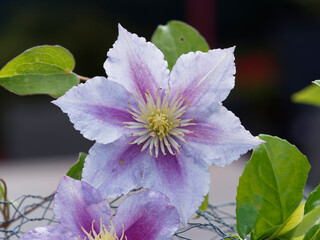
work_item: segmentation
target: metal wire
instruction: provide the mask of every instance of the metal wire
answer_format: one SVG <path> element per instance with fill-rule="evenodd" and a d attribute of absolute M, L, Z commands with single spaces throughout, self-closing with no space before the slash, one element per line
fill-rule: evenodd
<path fill-rule="evenodd" d="M 196 212 L 198 216 L 190 222 L 188 223 L 186 227 L 178 230 L 174 235 L 176 238 L 174 239 L 179 239 L 192 240 L 192 238 L 189 238 L 183 235 L 185 234 L 190 234 L 191 231 L 197 231 L 197 234 L 200 234 L 199 229 L 204 230 L 210 232 L 210 240 L 224 240 L 222 239 L 231 240 L 235 240 L 237 239 L 231 235 L 236 233 L 236 217 L 224 209 L 229 208 L 234 210 L 235 206 L 235 203 L 225 203 L 227 204 L 216 205 L 214 206 L 209 203 L 207 211 L 201 211 L 199 210 Z"/>
<path fill-rule="evenodd" d="M 42 226 L 58 222 L 53 218 L 52 206 L 53 198 L 53 194 L 46 197 L 31 195 L 23 195 L 14 201 L 0 201 L 0 205 L 1 209 L 9 208 L 11 213 L 12 213 L 9 219 L 0 219 L 0 239 L 17 239 L 22 236 L 23 233 L 32 229 L 28 229 L 28 225 L 35 222 Z"/>
<path fill-rule="evenodd" d="M 7 240 L 19 239 L 25 232 L 29 231 L 33 228 L 39 226 L 43 226 L 58 223 L 54 218 L 52 210 L 53 200 L 54 193 L 52 195 L 45 197 L 30 195 L 24 195 L 13 201 L 0 201 L 0 209 L 10 208 L 11 215 L 9 219 L 4 219 L 0 217 L 0 239 Z M 227 234 L 237 233 L 235 225 L 236 219 L 234 215 L 230 213 L 230 209 L 234 211 L 235 204 L 233 203 L 224 204 L 215 206 L 209 204 L 207 211 L 197 211 L 197 217 L 192 219 L 186 226 L 179 229 L 174 235 L 175 240 L 183 239 L 186 240 L 192 240 L 189 235 L 196 231 L 196 235 L 201 234 L 201 231 L 205 231 L 210 233 L 208 240 L 224 240 L 222 239 L 231 240 L 237 239 Z M 123 199 L 123 197 L 119 197 L 110 202 L 111 209 L 115 212 L 119 204 Z M 200 238 L 192 238 L 196 240 Z"/>

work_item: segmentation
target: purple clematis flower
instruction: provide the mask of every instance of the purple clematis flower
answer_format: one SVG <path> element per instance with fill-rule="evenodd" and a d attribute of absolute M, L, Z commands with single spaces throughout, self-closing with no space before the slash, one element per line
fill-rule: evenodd
<path fill-rule="evenodd" d="M 107 200 L 101 197 L 98 191 L 87 183 L 64 176 L 61 180 L 54 199 L 54 205 L 53 210 L 56 218 L 61 223 L 54 226 L 39 227 L 23 235 L 20 240 L 87 240 L 171 240 L 172 236 L 179 226 L 179 217 L 178 213 L 167 197 L 163 194 L 151 191 L 143 191 L 129 196 L 119 206 L 116 214 L 111 221 L 112 214 Z"/>
<path fill-rule="evenodd" d="M 142 38 L 130 33 L 119 25 L 119 37 L 108 53 L 108 57 L 104 65 L 108 78 L 96 77 L 72 89 L 54 102 L 67 114 L 74 125 L 86 138 L 97 142 L 90 150 L 83 169 L 83 180 L 96 187 L 104 197 L 112 197 L 129 192 L 133 188 L 144 187 L 166 194 L 177 209 L 182 223 L 186 224 L 199 206 L 208 192 L 210 179 L 208 168 L 212 164 L 222 167 L 229 164 L 251 149 L 262 143 L 260 139 L 251 135 L 241 124 L 239 119 L 221 104 L 234 86 L 235 65 L 233 52 L 235 48 L 211 50 L 207 53 L 193 52 L 180 56 L 170 74 L 163 54 L 156 46 Z"/>

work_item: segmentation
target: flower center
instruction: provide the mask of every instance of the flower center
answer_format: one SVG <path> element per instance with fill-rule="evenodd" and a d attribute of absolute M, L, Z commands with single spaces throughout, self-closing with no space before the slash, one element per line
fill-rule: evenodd
<path fill-rule="evenodd" d="M 169 134 L 170 129 L 171 131 L 172 126 L 171 122 L 168 121 L 168 117 L 166 114 L 160 113 L 158 112 L 160 111 L 156 111 L 152 116 L 148 118 L 149 127 L 148 129 L 153 132 L 163 137 Z"/>
<path fill-rule="evenodd" d="M 82 226 L 82 229 L 87 236 L 86 236 L 84 240 L 88 239 L 89 240 L 127 240 L 127 238 L 128 237 L 124 236 L 124 226 L 123 229 L 122 234 L 120 238 L 117 237 L 116 232 L 113 226 L 112 220 L 110 220 L 111 224 L 111 226 L 109 226 L 110 231 L 107 230 L 106 226 L 102 224 L 102 220 L 100 218 L 100 231 L 98 234 L 94 229 L 94 220 L 92 223 L 92 231 L 91 231 L 88 233 Z"/>
<path fill-rule="evenodd" d="M 179 147 L 180 149 L 179 141 L 186 143 L 184 136 L 194 132 L 185 129 L 186 126 L 195 125 L 197 124 L 190 122 L 195 118 L 183 119 L 182 117 L 186 109 L 189 105 L 184 103 L 186 99 L 181 94 L 179 97 L 179 91 L 170 101 L 171 88 L 167 93 L 162 100 L 159 94 L 159 88 L 157 92 L 157 98 L 155 102 L 148 90 L 145 94 L 145 99 L 138 90 L 137 92 L 137 96 L 131 94 L 138 102 L 138 110 L 129 104 L 130 110 L 128 108 L 128 111 L 132 116 L 135 121 L 131 122 L 124 122 L 125 126 L 126 127 L 134 131 L 130 134 L 136 139 L 130 144 L 143 144 L 141 151 L 142 151 L 149 147 L 150 154 L 153 156 L 158 157 L 160 149 L 165 156 L 166 154 L 166 150 L 171 154 L 175 156 L 176 152 L 180 153 Z"/>

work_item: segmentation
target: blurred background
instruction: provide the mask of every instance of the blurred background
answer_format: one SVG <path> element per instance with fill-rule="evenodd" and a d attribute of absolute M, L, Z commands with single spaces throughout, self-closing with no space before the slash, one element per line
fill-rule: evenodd
<path fill-rule="evenodd" d="M 241 119 L 243 125 L 254 135 L 264 133 L 279 136 L 296 145 L 308 158 L 312 166 L 309 183 L 315 186 L 319 184 L 320 156 L 320 149 L 317 145 L 320 141 L 320 109 L 310 106 L 291 103 L 290 96 L 320 77 L 320 2 L 316 0 L 250 0 L 245 2 L 236 0 L 165 0 L 157 1 L 141 0 L 137 1 L 127 0 L 112 1 L 84 0 L 73 1 L 67 0 L 44 1 L 40 0 L 0 0 L 0 69 L 13 58 L 29 48 L 45 44 L 60 45 L 71 51 L 76 59 L 75 72 L 83 76 L 91 77 L 105 74 L 103 67 L 107 52 L 117 37 L 117 24 L 121 23 L 126 29 L 150 40 L 153 32 L 159 24 L 163 25 L 172 20 L 182 20 L 196 28 L 207 40 L 211 48 L 223 48 L 236 45 L 236 86 L 223 104 Z M 16 164 L 46 160 L 70 158 L 77 159 L 78 152 L 87 152 L 93 143 L 85 139 L 74 129 L 67 116 L 51 103 L 52 98 L 47 96 L 36 96 L 20 97 L 0 88 L 0 167 L 8 163 Z"/>

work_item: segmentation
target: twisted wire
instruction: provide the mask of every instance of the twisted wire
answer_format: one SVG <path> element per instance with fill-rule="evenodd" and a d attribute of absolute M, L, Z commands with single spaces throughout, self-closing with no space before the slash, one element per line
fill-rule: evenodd
<path fill-rule="evenodd" d="M 54 218 L 52 210 L 53 200 L 54 194 L 44 197 L 32 195 L 23 195 L 15 200 L 13 201 L 0 201 L 0 209 L 4 209 L 6 206 L 10 208 L 11 215 L 9 219 L 4 219 L 0 217 L 0 240 L 11 240 L 18 239 L 26 232 L 31 230 L 34 226 L 31 228 L 27 225 L 36 221 L 36 226 L 42 226 L 58 223 Z M 174 235 L 175 240 L 183 239 L 186 240 L 192 240 L 189 236 L 194 230 L 197 234 L 201 234 L 201 231 L 205 231 L 210 233 L 210 238 L 207 240 L 236 240 L 236 238 L 230 235 L 236 233 L 236 217 L 225 209 L 234 209 L 235 205 L 234 203 L 228 203 L 214 206 L 209 204 L 206 211 L 197 210 L 197 217 L 193 218 L 186 226 L 179 229 Z M 115 199 L 110 202 L 111 209 L 115 212 L 119 203 L 123 200 L 123 196 Z M 140 191 L 137 189 L 132 192 Z"/>

